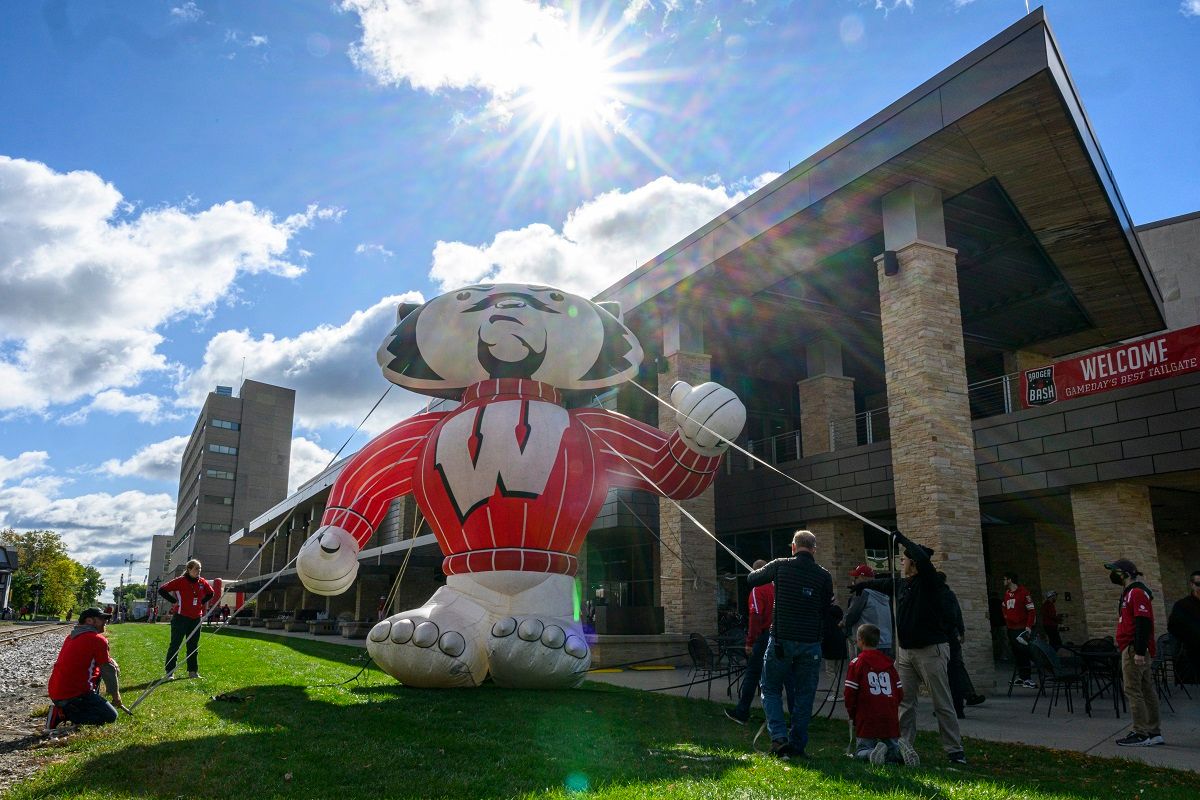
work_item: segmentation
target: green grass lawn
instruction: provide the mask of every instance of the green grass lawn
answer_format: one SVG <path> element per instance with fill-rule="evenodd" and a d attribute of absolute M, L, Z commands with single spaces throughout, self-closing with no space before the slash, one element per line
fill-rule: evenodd
<path fill-rule="evenodd" d="M 927 768 L 875 767 L 843 757 L 846 729 L 842 722 L 814 720 L 810 762 L 788 765 L 750 751 L 754 728 L 734 726 L 723 717 L 719 704 L 592 684 L 575 691 L 541 692 L 499 689 L 489 684 L 475 690 L 408 690 L 373 668 L 356 681 L 335 687 L 359 671 L 355 649 L 311 641 L 278 639 L 242 631 L 204 636 L 201 647 L 201 679 L 165 683 L 138 708 L 134 720 L 123 715 L 116 725 L 75 734 L 46 752 L 50 763 L 37 777 L 11 790 L 12 800 L 41 797 L 234 799 L 249 798 L 488 798 L 589 796 L 615 798 L 761 798 L 771 797 L 990 800 L 1036 800 L 1092 798 L 1196 799 L 1196 774 L 1043 749 L 978 741 L 969 742 L 970 767 L 949 769 L 934 735 L 922 734 L 917 744 Z M 129 624 L 110 629 L 115 656 L 122 665 L 125 702 L 130 705 L 160 672 L 169 628 Z M 244 703 L 213 699 L 222 693 L 238 695 Z"/>

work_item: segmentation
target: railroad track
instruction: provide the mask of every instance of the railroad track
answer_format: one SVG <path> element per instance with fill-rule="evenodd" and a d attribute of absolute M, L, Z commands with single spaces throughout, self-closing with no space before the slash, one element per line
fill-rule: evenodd
<path fill-rule="evenodd" d="M 10 645 L 24 639 L 46 634 L 62 629 L 67 623 L 52 623 L 43 625 L 29 626 L 24 626 L 0 629 L 0 645 Z"/>

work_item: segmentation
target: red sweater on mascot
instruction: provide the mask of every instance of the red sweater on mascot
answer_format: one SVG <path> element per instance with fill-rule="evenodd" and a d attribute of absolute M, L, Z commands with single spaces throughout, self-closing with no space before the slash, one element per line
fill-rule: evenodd
<path fill-rule="evenodd" d="M 723 452 L 744 426 L 745 408 L 731 391 L 712 382 L 694 388 L 680 381 L 670 391 L 680 427 L 672 435 L 601 407 L 567 408 L 563 393 L 614 387 L 635 377 L 644 353 L 632 332 L 619 319 L 619 309 L 542 285 L 499 284 L 469 286 L 415 307 L 401 306 L 398 324 L 376 354 L 385 376 L 395 384 L 420 393 L 461 401 L 453 411 L 420 414 L 402 422 L 372 440 L 345 464 L 332 489 L 321 526 L 303 546 L 296 564 L 302 582 L 314 594 L 344 593 L 358 574 L 357 554 L 381 522 L 392 499 L 411 493 L 440 544 L 447 581 L 423 606 L 381 620 L 368 635 L 368 650 L 380 667 L 407 685 L 429 687 L 476 686 L 490 673 L 499 685 L 522 687 L 577 686 L 590 666 L 590 653 L 572 609 L 573 578 L 582 541 L 611 487 L 642 489 L 679 500 L 697 496 L 712 483 Z"/>

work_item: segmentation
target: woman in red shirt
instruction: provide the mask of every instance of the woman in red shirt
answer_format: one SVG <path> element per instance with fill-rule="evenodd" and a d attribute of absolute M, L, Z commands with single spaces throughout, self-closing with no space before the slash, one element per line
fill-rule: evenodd
<path fill-rule="evenodd" d="M 173 679 L 180 648 L 186 644 L 186 659 L 189 678 L 198 678 L 198 652 L 201 624 L 208 603 L 215 594 L 210 584 L 200 577 L 201 562 L 193 558 L 187 564 L 184 574 L 165 583 L 159 588 L 159 593 L 164 599 L 177 605 L 178 609 L 171 619 L 171 640 L 168 648 L 165 669 L 167 679 Z"/>

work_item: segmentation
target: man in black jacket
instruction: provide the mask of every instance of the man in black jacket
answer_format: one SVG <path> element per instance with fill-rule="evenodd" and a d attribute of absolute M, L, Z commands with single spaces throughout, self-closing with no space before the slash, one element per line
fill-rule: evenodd
<path fill-rule="evenodd" d="M 775 587 L 774 614 L 764 661 L 760 686 L 763 706 L 772 743 L 772 754 L 781 758 L 806 757 L 809 722 L 821 667 L 821 642 L 825 618 L 833 601 L 833 585 L 831 575 L 814 560 L 816 537 L 811 531 L 803 530 L 795 532 L 791 545 L 792 557 L 777 559 L 750 573 L 746 581 L 751 588 L 774 581 Z M 794 676 L 796 693 L 790 731 L 784 719 L 782 700 L 782 686 L 787 675 Z"/>
<path fill-rule="evenodd" d="M 933 701 L 943 747 L 951 764 L 966 764 L 959 727 L 948 677 L 950 653 L 944 584 L 931 561 L 933 549 L 918 545 L 897 531 L 896 540 L 904 549 L 901 559 L 902 578 L 896 587 L 898 656 L 895 664 L 905 691 L 900 707 L 901 736 L 911 745 L 915 741 L 919 683 L 925 683 Z M 891 594 L 894 582 L 887 577 L 855 585 Z"/>

